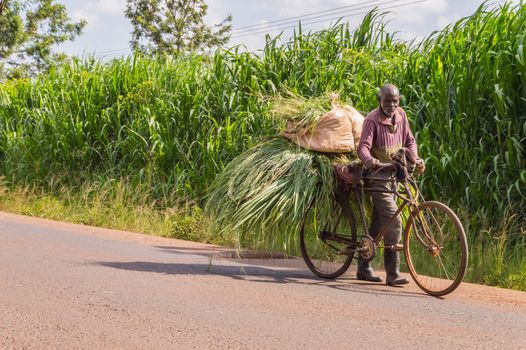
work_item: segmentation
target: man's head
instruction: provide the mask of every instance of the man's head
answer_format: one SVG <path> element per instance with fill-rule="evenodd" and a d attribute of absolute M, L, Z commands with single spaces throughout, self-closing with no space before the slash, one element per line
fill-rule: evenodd
<path fill-rule="evenodd" d="M 399 105 L 400 95 L 399 91 L 397 87 L 391 84 L 385 84 L 381 87 L 378 98 L 380 107 L 387 116 L 392 117 L 396 110 Z"/>

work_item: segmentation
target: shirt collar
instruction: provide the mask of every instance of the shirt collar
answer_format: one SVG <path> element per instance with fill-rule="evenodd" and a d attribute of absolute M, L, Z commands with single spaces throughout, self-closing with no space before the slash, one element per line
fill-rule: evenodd
<path fill-rule="evenodd" d="M 381 108 L 379 108 L 379 115 L 378 122 L 381 124 L 387 125 L 391 125 L 395 124 L 395 125 L 401 121 L 402 117 L 401 113 L 400 112 L 400 108 L 397 108 L 394 115 L 394 123 L 391 123 L 390 118 L 385 114 Z"/>

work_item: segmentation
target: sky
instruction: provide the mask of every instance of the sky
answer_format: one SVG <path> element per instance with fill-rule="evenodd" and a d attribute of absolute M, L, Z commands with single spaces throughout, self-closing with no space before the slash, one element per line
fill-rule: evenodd
<path fill-rule="evenodd" d="M 366 12 L 377 6 L 380 11 L 390 11 L 386 16 L 388 29 L 393 32 L 402 40 L 421 39 L 453 22 L 474 12 L 483 1 L 477 0 L 296 0 L 206 0 L 209 7 L 205 22 L 209 25 L 219 24 L 229 13 L 233 16 L 232 23 L 233 27 L 231 39 L 227 46 L 241 45 L 248 50 L 255 51 L 262 49 L 265 42 L 265 33 L 275 37 L 282 32 L 282 39 L 290 38 L 294 26 L 301 20 L 304 31 L 314 31 L 326 28 L 341 18 L 352 26 L 358 25 Z M 66 6 L 71 17 L 76 20 L 84 19 L 88 22 L 83 34 L 73 42 L 65 43 L 57 47 L 57 51 L 79 56 L 90 55 L 105 59 L 126 55 L 130 53 L 129 43 L 132 29 L 130 22 L 124 15 L 126 0 L 56 0 Z M 493 4 L 503 3 L 505 0 L 493 0 Z M 519 4 L 519 0 L 511 1 Z"/>

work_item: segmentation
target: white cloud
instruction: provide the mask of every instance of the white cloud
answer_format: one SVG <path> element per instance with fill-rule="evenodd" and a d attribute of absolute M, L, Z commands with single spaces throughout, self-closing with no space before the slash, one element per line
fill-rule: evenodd
<path fill-rule="evenodd" d="M 107 16 L 114 17 L 124 17 L 124 11 L 126 3 L 126 0 L 97 0 L 95 1 L 87 1 L 83 3 L 71 12 L 71 17 L 76 21 L 83 19 L 87 21 L 86 31 L 91 31 L 98 27 L 103 21 L 107 22 Z"/>
<path fill-rule="evenodd" d="M 117 15 L 115 14 L 123 15 L 126 4 L 126 0 L 99 0 L 91 4 L 90 2 L 90 9 L 95 11 L 104 13 L 112 15 Z"/>
<path fill-rule="evenodd" d="M 89 30 L 91 26 L 95 25 L 95 24 L 100 21 L 98 15 L 92 12 L 87 11 L 80 9 L 76 9 L 78 10 L 74 10 L 71 14 L 72 19 L 75 21 L 86 20 L 87 22 L 87 29 Z"/>
<path fill-rule="evenodd" d="M 307 13 L 314 13 L 347 5 L 352 5 L 357 1 L 334 1 L 312 0 L 289 0 L 280 4 L 276 6 L 278 10 L 277 14 L 280 17 L 288 17 L 299 16 L 303 15 Z"/>
<path fill-rule="evenodd" d="M 430 19 L 435 18 L 440 14 L 447 13 L 448 9 L 448 4 L 447 0 L 434 0 L 432 1 L 426 1 L 396 8 L 388 9 L 388 11 L 392 11 L 396 15 L 399 20 L 399 23 L 415 23 L 420 24 L 427 23 Z"/>
<path fill-rule="evenodd" d="M 450 24 L 455 22 L 461 18 L 460 14 L 456 13 L 453 14 L 449 16 L 447 16 L 443 15 L 438 17 L 437 20 L 437 25 L 441 28 L 443 28 Z"/>
<path fill-rule="evenodd" d="M 397 38 L 401 40 L 409 43 L 413 41 L 416 43 L 420 42 L 426 37 L 422 35 L 412 31 L 398 31 L 397 34 Z"/>

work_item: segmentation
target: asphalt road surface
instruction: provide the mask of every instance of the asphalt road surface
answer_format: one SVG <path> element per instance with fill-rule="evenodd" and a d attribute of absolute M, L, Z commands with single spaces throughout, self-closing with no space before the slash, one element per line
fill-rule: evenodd
<path fill-rule="evenodd" d="M 358 281 L 353 278 L 354 266 L 348 275 L 335 281 L 326 281 L 315 278 L 299 259 L 231 259 L 228 250 L 221 247 L 25 217 L 0 212 L 0 349 L 172 349 L 200 348 L 270 349 L 281 348 L 329 349 L 526 349 L 526 293 L 463 283 L 454 293 L 443 298 L 430 297 L 419 290 L 414 283 L 398 288 Z"/>

